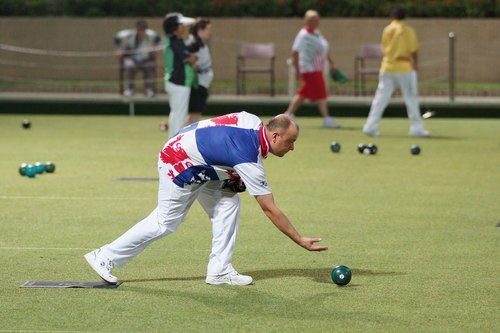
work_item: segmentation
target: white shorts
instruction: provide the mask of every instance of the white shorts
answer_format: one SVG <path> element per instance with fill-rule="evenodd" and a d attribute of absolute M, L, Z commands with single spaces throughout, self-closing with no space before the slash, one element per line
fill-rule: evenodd
<path fill-rule="evenodd" d="M 169 117 L 169 133 L 168 137 L 171 138 L 181 130 L 184 126 L 188 113 L 190 94 L 191 89 L 188 87 L 174 84 L 169 81 L 165 82 L 165 91 L 167 92 L 169 99 L 170 110 Z"/>

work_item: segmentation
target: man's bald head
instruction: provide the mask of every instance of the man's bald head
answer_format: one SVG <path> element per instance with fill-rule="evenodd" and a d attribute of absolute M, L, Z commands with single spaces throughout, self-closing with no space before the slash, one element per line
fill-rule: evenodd
<path fill-rule="evenodd" d="M 294 149 L 294 144 L 298 137 L 299 132 L 299 128 L 295 121 L 285 114 L 281 114 L 271 119 L 266 126 L 266 137 L 269 143 L 270 147 L 270 152 L 276 156 L 281 157 L 285 155 L 289 151 Z"/>

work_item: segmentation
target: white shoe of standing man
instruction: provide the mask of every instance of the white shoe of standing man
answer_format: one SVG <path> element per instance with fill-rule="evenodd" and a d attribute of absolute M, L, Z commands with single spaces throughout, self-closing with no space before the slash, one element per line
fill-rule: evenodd
<path fill-rule="evenodd" d="M 252 284 L 253 280 L 251 276 L 242 275 L 235 270 L 223 275 L 211 276 L 207 276 L 206 283 L 212 285 L 221 285 L 225 284 L 230 285 L 237 285 L 241 286 L 248 285 Z"/>
<path fill-rule="evenodd" d="M 87 261 L 92 268 L 102 279 L 111 284 L 116 284 L 118 281 L 117 277 L 112 274 L 112 264 L 111 260 L 105 257 L 100 254 L 100 248 L 95 250 L 88 253 L 84 256 Z"/>
<path fill-rule="evenodd" d="M 123 96 L 128 97 L 132 97 L 130 96 L 134 95 L 134 91 L 131 89 L 125 89 L 123 92 Z"/>
<path fill-rule="evenodd" d="M 364 128 L 363 133 L 365 134 L 372 137 L 376 137 L 380 136 L 380 132 L 377 130 L 365 130 Z"/>
<path fill-rule="evenodd" d="M 291 112 L 286 111 L 286 112 L 283 113 L 293 120 L 295 120 L 295 114 Z"/>
<path fill-rule="evenodd" d="M 430 136 L 430 132 L 422 129 L 423 130 L 414 131 L 410 131 L 409 135 L 415 137 L 428 137 Z"/>
<path fill-rule="evenodd" d="M 324 128 L 340 128 L 341 126 L 337 123 L 335 119 L 331 117 L 326 117 L 328 118 L 324 118 L 323 125 Z"/>

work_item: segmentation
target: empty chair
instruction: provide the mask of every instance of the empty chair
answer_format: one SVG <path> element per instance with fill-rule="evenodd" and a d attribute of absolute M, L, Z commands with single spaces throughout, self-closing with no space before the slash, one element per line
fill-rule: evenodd
<path fill-rule="evenodd" d="M 275 60 L 275 48 L 274 43 L 268 43 L 264 44 L 258 43 L 243 43 L 241 46 L 241 51 L 237 58 L 236 74 L 237 94 L 245 94 L 246 74 L 249 73 L 256 73 L 269 74 L 270 78 L 270 92 L 271 96 L 274 96 L 275 92 L 274 86 L 275 82 L 274 64 Z"/>
<path fill-rule="evenodd" d="M 355 85 L 355 95 L 358 96 L 359 94 L 360 84 L 361 82 L 361 94 L 364 95 L 366 94 L 365 87 L 366 75 L 378 75 L 380 68 L 380 63 L 383 57 L 383 52 L 382 48 L 380 44 L 367 44 L 362 47 L 360 55 L 355 57 L 355 73 L 354 77 Z M 366 60 L 370 61 L 371 59 L 370 67 L 365 67 L 368 65 Z"/>

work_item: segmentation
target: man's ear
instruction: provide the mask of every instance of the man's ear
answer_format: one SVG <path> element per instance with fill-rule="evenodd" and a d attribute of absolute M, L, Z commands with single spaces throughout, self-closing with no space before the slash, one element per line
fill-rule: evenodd
<path fill-rule="evenodd" d="M 279 133 L 277 132 L 273 132 L 272 135 L 273 143 L 276 143 L 276 140 L 279 135 Z"/>

